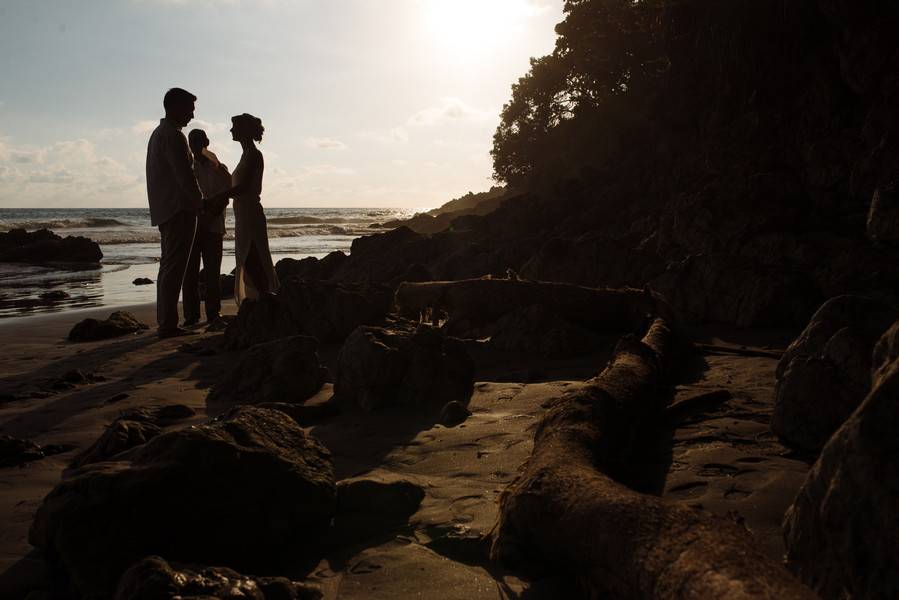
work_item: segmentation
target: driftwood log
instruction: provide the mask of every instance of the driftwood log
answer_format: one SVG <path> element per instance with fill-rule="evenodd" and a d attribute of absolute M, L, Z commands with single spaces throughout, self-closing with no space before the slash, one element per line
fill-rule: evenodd
<path fill-rule="evenodd" d="M 585 389 L 552 401 L 536 432 L 533 453 L 518 479 L 504 492 L 491 550 L 492 559 L 511 563 L 538 560 L 576 574 L 592 597 L 681 599 L 816 598 L 815 594 L 796 580 L 782 565 L 763 554 L 749 532 L 733 521 L 660 498 L 638 493 L 615 479 L 624 471 L 641 422 L 654 418 L 665 409 L 656 388 L 666 369 L 666 361 L 672 354 L 673 337 L 664 319 L 654 319 L 643 338 L 625 337 L 619 343 L 607 367 Z"/>
<path fill-rule="evenodd" d="M 437 309 L 445 311 L 452 322 L 462 322 L 474 327 L 482 326 L 518 309 L 534 305 L 541 305 L 577 325 L 596 331 L 635 331 L 645 326 L 647 315 L 669 316 L 669 309 L 662 298 L 648 290 L 632 289 L 598 289 L 562 283 L 506 279 L 477 279 L 413 283 L 407 282 L 401 284 L 395 293 L 395 304 L 399 313 L 406 317 L 415 319 L 426 312 Z"/>

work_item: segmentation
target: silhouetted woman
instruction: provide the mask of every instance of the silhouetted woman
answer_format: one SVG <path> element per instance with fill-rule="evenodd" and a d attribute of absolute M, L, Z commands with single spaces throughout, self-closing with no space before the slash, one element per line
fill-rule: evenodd
<path fill-rule="evenodd" d="M 261 120 L 245 113 L 232 118 L 232 138 L 241 144 L 243 152 L 239 162 L 233 171 L 232 180 L 233 187 L 220 195 L 234 198 L 236 267 L 235 276 L 235 298 L 239 306 L 245 298 L 258 298 L 260 294 L 275 291 L 279 285 L 273 265 L 268 242 L 266 221 L 260 200 L 264 167 L 263 156 L 254 143 L 261 141 L 264 130 Z"/>

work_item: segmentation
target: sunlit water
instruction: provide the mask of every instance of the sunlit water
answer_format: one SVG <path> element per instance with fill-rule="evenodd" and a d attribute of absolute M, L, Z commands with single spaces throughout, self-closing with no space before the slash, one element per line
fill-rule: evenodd
<path fill-rule="evenodd" d="M 61 236 L 84 236 L 99 242 L 104 256 L 99 268 L 77 270 L 63 265 L 28 265 L 16 263 L 0 263 L 0 318 L 18 317 L 66 309 L 125 305 L 155 301 L 155 285 L 137 286 L 132 283 L 136 278 L 145 277 L 156 281 L 160 248 L 158 229 L 150 225 L 148 209 L 0 209 L 0 232 L 20 227 L 31 231 L 46 227 Z M 266 208 L 270 246 L 274 262 L 282 258 L 322 257 L 335 250 L 349 252 L 353 238 L 382 231 L 371 225 L 411 216 L 417 211 L 410 209 Z M 234 269 L 233 212 L 228 208 L 222 272 L 227 273 Z"/>

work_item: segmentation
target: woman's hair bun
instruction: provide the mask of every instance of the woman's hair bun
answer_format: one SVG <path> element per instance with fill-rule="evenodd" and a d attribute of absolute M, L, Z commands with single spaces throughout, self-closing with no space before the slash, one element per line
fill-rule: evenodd
<path fill-rule="evenodd" d="M 232 117 L 233 124 L 242 127 L 246 127 L 246 130 L 251 133 L 251 136 L 254 141 L 261 141 L 264 130 L 261 119 L 247 113 L 243 113 L 243 114 Z"/>

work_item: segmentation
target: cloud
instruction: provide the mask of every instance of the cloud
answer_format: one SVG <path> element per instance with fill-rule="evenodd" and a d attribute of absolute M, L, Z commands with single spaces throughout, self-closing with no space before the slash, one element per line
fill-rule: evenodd
<path fill-rule="evenodd" d="M 135 124 L 131 127 L 131 131 L 136 135 L 140 135 L 142 136 L 147 135 L 153 131 L 159 124 L 159 120 L 142 120 Z"/>
<path fill-rule="evenodd" d="M 410 117 L 407 123 L 411 126 L 432 126 L 445 121 L 472 120 L 481 120 L 496 116 L 488 111 L 480 110 L 465 103 L 458 98 L 448 97 L 442 99 L 438 105 L 419 110 Z"/>
<path fill-rule="evenodd" d="M 386 131 L 369 131 L 360 133 L 359 137 L 376 141 L 385 144 L 401 144 L 409 142 L 409 135 L 404 127 L 396 127 Z"/>
<path fill-rule="evenodd" d="M 143 188 L 140 177 L 131 172 L 120 162 L 111 157 L 99 155 L 93 143 L 85 139 L 64 140 L 40 147 L 18 146 L 0 138 L 0 157 L 8 164 L 0 165 L 0 196 L 22 206 L 50 206 L 64 203 L 68 205 L 97 206 L 103 205 L 122 206 L 143 196 Z"/>
<path fill-rule="evenodd" d="M 406 143 L 410 140 L 409 130 L 417 128 L 431 128 L 443 125 L 462 122 L 485 123 L 498 117 L 498 111 L 483 110 L 472 106 L 455 97 L 444 97 L 435 105 L 421 109 L 412 114 L 403 124 L 386 131 L 361 133 L 360 137 L 377 141 L 385 144 Z"/>
<path fill-rule="evenodd" d="M 310 148 L 329 150 L 345 150 L 349 147 L 344 143 L 335 139 L 325 137 L 321 138 L 317 137 L 307 137 L 305 141 L 305 145 Z"/>

